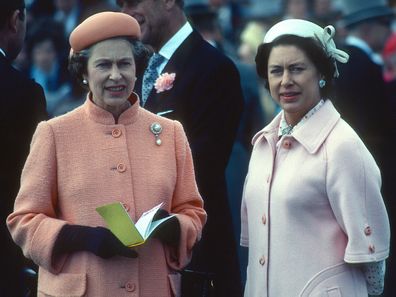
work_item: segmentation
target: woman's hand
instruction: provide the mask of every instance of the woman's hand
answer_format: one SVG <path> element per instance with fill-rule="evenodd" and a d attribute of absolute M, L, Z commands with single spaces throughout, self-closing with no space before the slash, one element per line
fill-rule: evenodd
<path fill-rule="evenodd" d="M 102 258 L 107 259 L 117 255 L 135 259 L 138 255 L 136 251 L 127 247 L 108 229 L 101 227 L 93 227 L 78 225 L 65 225 L 60 232 L 55 243 L 53 256 L 55 257 L 61 254 L 79 251 L 88 251 Z"/>
<path fill-rule="evenodd" d="M 136 251 L 132 249 L 127 247 L 108 229 L 101 227 L 95 227 L 89 231 L 90 233 L 91 240 L 87 241 L 87 250 L 104 259 L 110 258 L 117 255 L 131 258 L 135 258 L 138 256 Z"/>
<path fill-rule="evenodd" d="M 176 216 L 174 216 L 159 226 L 154 232 L 152 237 L 155 238 L 160 239 L 163 243 L 174 246 L 177 246 L 179 242 L 180 238 L 180 225 L 179 221 Z M 154 218 L 154 220 L 158 220 L 169 216 L 169 213 L 165 210 L 160 208 Z"/>

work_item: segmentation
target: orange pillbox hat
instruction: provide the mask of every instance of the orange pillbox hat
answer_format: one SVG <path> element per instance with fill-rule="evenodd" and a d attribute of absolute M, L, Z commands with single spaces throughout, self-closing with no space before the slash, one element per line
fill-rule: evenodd
<path fill-rule="evenodd" d="M 119 36 L 128 36 L 138 38 L 140 38 L 140 27 L 137 21 L 132 17 L 127 14 L 119 12 L 111 12 L 107 11 L 98 13 L 91 16 L 86 19 L 73 30 L 70 34 L 69 41 L 71 48 L 74 52 L 78 52 L 100 41 Z"/>

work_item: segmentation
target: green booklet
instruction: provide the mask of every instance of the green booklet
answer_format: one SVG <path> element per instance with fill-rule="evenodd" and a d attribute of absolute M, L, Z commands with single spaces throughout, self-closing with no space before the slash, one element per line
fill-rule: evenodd
<path fill-rule="evenodd" d="M 155 216 L 163 204 L 162 202 L 149 210 L 143 213 L 136 223 L 133 222 L 128 213 L 121 202 L 110 203 L 96 208 L 96 211 L 102 216 L 111 232 L 126 246 L 131 247 L 143 244 L 150 236 L 156 228 L 174 216 L 174 213 L 168 216 L 154 221 Z"/>

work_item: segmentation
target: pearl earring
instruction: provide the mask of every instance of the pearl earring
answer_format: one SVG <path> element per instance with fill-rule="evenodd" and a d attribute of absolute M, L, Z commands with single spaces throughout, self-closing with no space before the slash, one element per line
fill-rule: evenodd
<path fill-rule="evenodd" d="M 324 79 L 320 79 L 319 82 L 319 86 L 320 88 L 324 88 L 326 84 L 326 81 Z"/>
<path fill-rule="evenodd" d="M 84 85 L 88 85 L 88 81 L 85 79 L 83 79 L 82 82 Z"/>

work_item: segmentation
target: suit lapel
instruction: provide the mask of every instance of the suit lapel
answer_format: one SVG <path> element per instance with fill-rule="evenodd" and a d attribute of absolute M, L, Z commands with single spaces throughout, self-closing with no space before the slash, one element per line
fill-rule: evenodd
<path fill-rule="evenodd" d="M 202 37 L 194 30 L 179 47 L 168 62 L 162 72 L 163 73 L 175 73 L 176 75 L 173 87 L 170 90 L 159 93 L 153 88 L 149 95 L 145 105 L 145 108 L 155 113 L 162 112 L 168 112 L 171 110 L 176 111 L 177 105 L 176 99 L 181 97 L 180 95 L 185 85 L 183 82 L 183 73 L 185 73 L 185 68 L 188 67 L 190 57 L 194 57 L 193 52 L 198 43 L 202 42 Z M 141 89 L 141 81 L 140 83 L 140 91 Z"/>

